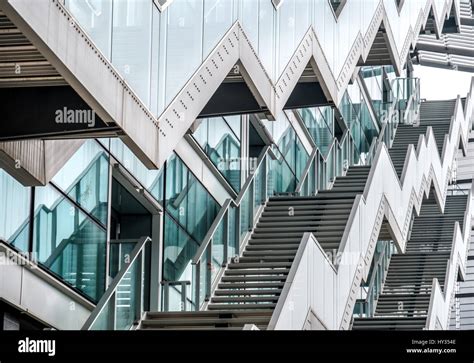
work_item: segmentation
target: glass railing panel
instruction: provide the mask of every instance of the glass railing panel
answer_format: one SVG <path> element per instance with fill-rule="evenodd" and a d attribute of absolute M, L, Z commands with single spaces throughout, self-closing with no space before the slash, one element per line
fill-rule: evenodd
<path fill-rule="evenodd" d="M 296 185 L 296 178 L 293 172 L 290 167 L 280 153 L 277 148 L 273 148 L 274 152 L 277 158 L 270 161 L 271 169 L 271 174 L 269 186 L 270 195 L 281 193 L 286 193 L 295 191 Z"/>
<path fill-rule="evenodd" d="M 199 265 L 198 265 L 200 273 L 199 286 L 199 296 L 198 305 L 199 307 L 203 304 L 207 297 L 207 294 L 210 289 L 209 283 L 211 279 L 208 278 L 208 274 L 210 273 L 208 258 L 209 253 L 207 251 L 210 247 L 208 248 L 202 257 Z"/>
<path fill-rule="evenodd" d="M 378 132 L 376 127 L 374 123 L 375 121 L 372 117 L 368 107 L 367 102 L 364 98 L 361 103 L 360 120 L 361 126 L 367 140 L 372 140 L 373 138 L 378 136 Z"/>
<path fill-rule="evenodd" d="M 164 280 L 171 281 L 191 280 L 192 269 L 191 268 L 191 260 L 194 256 L 199 246 L 198 242 L 191 237 L 172 217 L 165 213 L 164 222 L 164 245 L 163 268 L 163 276 Z"/>
<path fill-rule="evenodd" d="M 323 157 L 320 155 L 317 156 L 318 183 L 319 189 L 323 190 L 327 189 L 326 174 L 325 165 Z"/>
<path fill-rule="evenodd" d="M 240 238 L 242 239 L 249 231 L 252 225 L 252 220 L 253 218 L 251 210 L 252 210 L 251 201 L 251 195 L 253 187 L 254 186 L 250 186 L 247 192 L 244 196 L 242 200 L 239 208 L 240 218 Z"/>
<path fill-rule="evenodd" d="M 211 241 L 212 260 L 211 271 L 212 272 L 211 281 L 214 281 L 224 264 L 225 246 L 227 242 L 227 220 L 225 215 L 217 227 L 217 228 Z"/>
<path fill-rule="evenodd" d="M 296 160 L 295 171 L 296 176 L 298 180 L 301 178 L 309 159 L 309 155 L 304 147 L 301 143 L 297 137 L 297 139 L 295 153 Z"/>
<path fill-rule="evenodd" d="M 164 303 L 162 309 L 164 311 L 195 311 L 195 306 L 192 294 L 191 287 L 189 283 L 183 284 L 174 284 L 168 287 L 168 296 L 166 297 L 162 294 L 163 302 L 167 297 L 167 302 L 168 306 L 165 308 Z M 183 303 L 182 298 L 184 293 L 186 297 L 184 304 Z"/>
<path fill-rule="evenodd" d="M 0 168 L 0 214 L 2 217 L 0 220 L 0 239 L 8 242 L 21 251 L 28 251 L 28 238 L 29 224 L 30 204 L 31 188 L 25 187 L 19 183 L 5 171 Z"/>
<path fill-rule="evenodd" d="M 147 239 L 139 242 L 131 253 L 130 258 L 123 266 L 117 275 L 112 281 L 109 288 L 100 300 L 89 318 L 82 329 L 95 330 L 130 330 L 131 327 L 140 320 L 143 312 L 149 310 L 150 289 L 149 262 L 151 240 Z"/>
<path fill-rule="evenodd" d="M 128 271 L 127 271 L 118 285 L 115 293 L 116 323 L 116 330 L 129 330 L 133 323 L 135 321 L 141 318 L 140 313 L 142 307 L 137 305 L 141 303 L 141 302 L 138 296 L 140 294 L 143 283 L 141 273 L 142 256 L 139 256 L 130 267 Z"/>
<path fill-rule="evenodd" d="M 335 146 L 333 146 L 333 147 L 329 152 L 326 161 L 327 183 L 327 187 L 334 181 L 335 175 L 335 163 L 334 165 L 335 159 Z"/>
<path fill-rule="evenodd" d="M 320 108 L 307 108 L 298 110 L 299 114 L 317 147 L 324 156 L 325 156 L 333 138 L 333 112 L 331 107 L 322 107 Z"/>
<path fill-rule="evenodd" d="M 115 292 L 111 297 L 110 301 L 104 307 L 100 313 L 97 317 L 93 324 L 88 330 L 115 330 L 115 318 L 114 314 L 115 310 Z"/>
<path fill-rule="evenodd" d="M 253 208 L 254 212 L 254 217 L 257 212 L 259 207 L 264 203 L 265 199 L 265 173 L 266 171 L 264 165 L 261 165 L 257 170 L 255 173 L 254 182 L 253 180 L 254 194 L 254 204 Z"/>
<path fill-rule="evenodd" d="M 317 157 L 319 156 L 316 156 L 316 157 L 312 163 L 310 168 L 309 175 L 309 195 L 314 195 L 318 189 L 317 178 L 317 172 L 316 168 L 317 162 Z"/>
<path fill-rule="evenodd" d="M 109 268 L 111 278 L 114 278 L 121 269 L 128 263 L 131 253 L 136 245 L 136 241 L 120 240 L 111 240 L 110 243 L 109 262 L 110 270 Z"/>
<path fill-rule="evenodd" d="M 238 209 L 230 205 L 228 212 L 228 249 L 228 257 L 235 257 L 238 253 L 239 239 L 236 232 L 237 230 L 237 217 Z"/>
<path fill-rule="evenodd" d="M 105 290 L 105 274 L 106 234 L 105 229 L 101 228 L 87 216 L 50 186 L 36 188 L 33 239 L 33 251 L 38 262 L 44 265 L 74 287 L 97 301 Z"/>
<path fill-rule="evenodd" d="M 197 241 L 202 241 L 218 213 L 219 205 L 212 197 L 199 181 L 188 169 L 182 161 L 174 154 L 167 162 L 166 183 L 166 197 L 165 208 L 186 231 L 191 236 Z"/>

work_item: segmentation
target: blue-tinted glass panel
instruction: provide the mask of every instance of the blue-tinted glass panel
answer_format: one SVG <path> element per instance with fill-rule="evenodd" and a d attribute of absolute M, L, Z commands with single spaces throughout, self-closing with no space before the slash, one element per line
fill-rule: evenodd
<path fill-rule="evenodd" d="M 293 172 L 277 148 L 273 146 L 273 150 L 277 158 L 270 162 L 271 167 L 271 171 L 269 185 L 269 190 L 270 194 L 285 193 L 293 192 L 296 188 L 296 178 Z"/>
<path fill-rule="evenodd" d="M 165 207 L 167 212 L 171 214 L 174 218 L 187 232 L 191 236 L 198 241 L 202 241 L 209 228 L 217 214 L 219 206 L 202 185 L 177 156 L 173 155 L 167 162 L 166 171 L 166 198 Z"/>
<path fill-rule="evenodd" d="M 30 197 L 31 189 L 22 185 L 18 182 L 5 171 L 0 168 L 0 216 L 0 239 L 9 242 L 21 251 L 28 251 L 28 245 L 29 217 L 30 203 Z"/>
<path fill-rule="evenodd" d="M 105 147 L 109 149 L 111 154 L 131 173 L 153 196 L 158 201 L 162 202 L 163 198 L 163 174 L 162 169 L 158 170 L 151 170 L 146 167 L 123 142 L 118 138 L 109 139 L 101 140 L 101 142 Z"/>
<path fill-rule="evenodd" d="M 165 229 L 164 234 L 164 250 L 163 271 L 164 279 L 170 281 L 191 280 L 192 274 L 191 260 L 197 251 L 198 247 L 198 243 L 179 225 L 168 215 L 165 213 L 164 224 Z"/>
<path fill-rule="evenodd" d="M 35 189 L 35 201 L 33 250 L 36 260 L 48 268 L 69 283 L 96 301 L 100 298 L 105 288 L 106 232 L 95 223 L 52 187 L 48 186 Z"/>
<path fill-rule="evenodd" d="M 228 119 L 234 124 L 232 128 L 227 122 L 227 118 L 218 117 L 216 118 L 203 119 L 199 127 L 193 135 L 196 140 L 201 146 L 209 158 L 233 188 L 234 190 L 239 191 L 240 187 L 241 174 L 240 169 L 240 155 L 241 151 L 240 138 L 240 131 L 238 135 L 233 131 L 237 129 L 236 120 L 238 120 L 240 125 L 240 117 Z"/>
<path fill-rule="evenodd" d="M 334 139 L 333 129 L 334 125 L 333 111 L 331 107 L 323 107 L 319 108 L 308 108 L 297 110 L 311 136 L 322 155 L 326 155 L 329 147 Z"/>
<path fill-rule="evenodd" d="M 53 178 L 52 182 L 67 194 L 82 207 L 94 216 L 105 225 L 107 221 L 108 180 L 109 176 L 109 168 L 107 152 L 94 140 L 89 140 L 84 143 Z"/>

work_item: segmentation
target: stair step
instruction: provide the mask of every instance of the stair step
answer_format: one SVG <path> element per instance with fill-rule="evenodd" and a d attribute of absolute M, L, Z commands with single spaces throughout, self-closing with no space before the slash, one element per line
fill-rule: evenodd
<path fill-rule="evenodd" d="M 214 294 L 216 296 L 220 296 L 241 295 L 276 295 L 281 293 L 281 289 L 255 289 L 251 290 L 247 289 L 245 290 L 239 289 L 241 290 L 231 289 L 217 289 Z"/>
<path fill-rule="evenodd" d="M 266 303 L 244 304 L 219 304 L 215 303 L 217 304 L 209 304 L 208 307 L 209 310 L 222 310 L 229 309 L 230 306 L 233 309 L 251 310 L 256 309 L 274 309 L 276 305 L 276 303 Z"/>
<path fill-rule="evenodd" d="M 225 276 L 229 276 L 250 275 L 273 275 L 284 274 L 288 274 L 289 270 L 290 269 L 269 269 L 265 270 L 261 269 L 234 269 L 230 270 L 226 270 L 225 272 Z"/>
<path fill-rule="evenodd" d="M 238 303 L 244 303 L 267 302 L 274 302 L 278 301 L 279 297 L 280 296 L 271 295 L 269 296 L 250 296 L 240 297 L 236 296 L 232 297 L 224 297 L 220 296 L 211 298 L 211 304 L 216 303 L 227 303 L 231 304 Z"/>
<path fill-rule="evenodd" d="M 249 283 L 219 283 L 218 286 L 219 289 L 250 289 L 254 288 L 257 289 L 262 288 L 260 289 L 277 288 L 281 288 L 284 286 L 284 282 L 251 282 Z"/>
<path fill-rule="evenodd" d="M 252 263 L 242 263 L 238 262 L 240 263 L 232 263 L 228 264 L 228 268 L 231 269 L 262 268 L 278 268 L 291 267 L 292 262 L 274 262 Z"/>

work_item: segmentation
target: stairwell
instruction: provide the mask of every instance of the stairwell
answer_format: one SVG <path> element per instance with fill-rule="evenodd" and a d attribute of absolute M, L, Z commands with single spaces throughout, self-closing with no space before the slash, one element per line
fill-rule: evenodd
<path fill-rule="evenodd" d="M 344 177 L 337 177 L 331 190 L 321 191 L 314 197 L 280 196 L 269 199 L 248 243 L 239 258 L 229 263 L 204 311 L 190 312 L 147 312 L 140 323 L 139 329 L 236 329 L 249 328 L 250 323 L 261 329 L 267 328 L 280 297 L 304 233 L 311 231 L 325 253 L 333 257 L 338 250 L 356 197 L 364 192 L 371 166 L 351 166 Z M 427 317 L 421 315 L 429 302 L 429 287 L 435 274 L 441 274 L 449 258 L 448 241 L 453 238 L 454 222 L 464 215 L 466 203 L 458 197 L 448 198 L 444 215 L 429 201 L 422 209 L 422 216 L 442 221 L 433 232 L 432 238 L 443 238 L 447 240 L 423 240 L 423 229 L 417 230 L 419 222 L 421 227 L 428 222 L 419 220 L 414 228 L 411 241 L 407 248 L 406 260 L 401 260 L 405 255 L 393 257 L 393 270 L 398 265 L 414 267 L 426 266 L 427 270 L 421 272 L 421 282 L 413 286 L 409 293 L 403 284 L 402 293 L 394 299 L 406 298 L 405 314 L 410 314 L 411 324 L 422 326 Z M 400 125 L 389 153 L 398 176 L 402 180 L 409 144 L 418 145 L 419 138 L 427 133 L 428 127 L 432 126 L 439 155 L 443 155 L 444 136 L 450 133 L 451 118 L 455 111 L 456 100 L 427 102 L 422 104 L 419 125 Z M 395 306 L 398 315 L 398 300 L 394 303 L 388 293 L 391 286 L 396 292 L 397 281 L 393 271 L 386 281 L 387 297 L 381 297 L 380 314 L 390 312 Z M 393 324 L 400 325 L 406 317 L 395 315 L 398 320 Z M 408 270 L 407 276 L 403 275 L 411 283 Z M 353 324 L 355 328 L 361 323 L 357 322 Z M 437 269 L 429 272 L 432 266 Z M 429 280 L 426 286 L 421 283 Z"/>
<path fill-rule="evenodd" d="M 168 328 L 187 329 L 241 328 L 246 324 L 254 324 L 260 329 L 265 329 L 270 320 L 304 233 L 309 231 L 314 233 L 327 253 L 333 253 L 337 250 L 356 195 L 362 193 L 371 166 L 354 166 L 349 168 L 346 176 L 337 178 L 331 190 L 319 192 L 315 197 L 282 196 L 270 198 L 248 243 L 239 259 L 231 262 L 228 266 L 207 306 L 207 311 L 187 312 L 148 313 L 140 325 L 140 329 L 161 329 Z"/>
<path fill-rule="evenodd" d="M 459 222 L 462 230 L 465 209 L 467 204 L 467 195 L 447 196 L 444 213 L 440 211 L 435 199 L 431 198 L 423 203 L 420 216 L 415 218 L 410 239 L 404 254 L 396 254 L 392 256 L 383 290 L 377 301 L 374 317 L 354 319 L 353 330 L 422 330 L 425 326 L 430 302 L 433 279 L 437 277 L 442 289 L 444 289 L 446 273 L 452 247 L 455 222 Z"/>

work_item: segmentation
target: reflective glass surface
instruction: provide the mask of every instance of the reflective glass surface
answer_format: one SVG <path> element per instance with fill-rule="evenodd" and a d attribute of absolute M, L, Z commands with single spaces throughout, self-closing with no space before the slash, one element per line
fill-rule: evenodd
<path fill-rule="evenodd" d="M 28 241 L 30 202 L 31 189 L 22 185 L 18 182 L 5 171 L 0 168 L 0 216 L 0 239 L 10 243 L 18 249 L 22 251 L 28 251 Z"/>
<path fill-rule="evenodd" d="M 103 150 L 95 140 L 88 140 L 79 149 L 67 162 L 53 178 L 52 182 L 88 212 L 105 225 L 107 221 L 108 180 L 109 176 L 109 166 L 107 153 Z"/>
<path fill-rule="evenodd" d="M 241 153 L 240 134 L 240 116 L 235 117 L 229 117 L 207 118 L 200 121 L 201 123 L 198 128 L 193 134 L 194 137 L 213 163 L 233 188 L 234 190 L 239 191 L 241 182 L 241 164 L 240 157 Z"/>
<path fill-rule="evenodd" d="M 105 290 L 105 276 L 106 232 L 51 186 L 35 188 L 35 202 L 33 244 L 34 257 L 42 264 L 66 281 L 93 299 L 97 301 Z"/>

